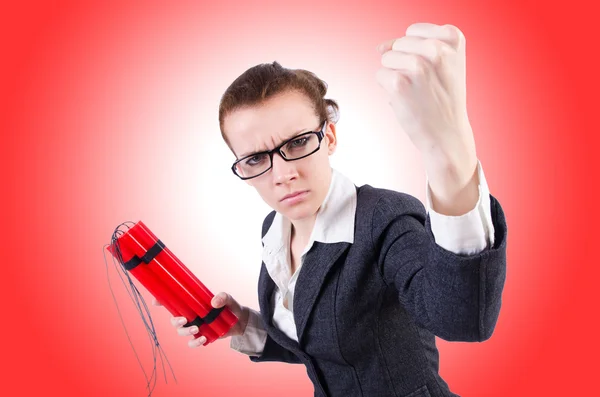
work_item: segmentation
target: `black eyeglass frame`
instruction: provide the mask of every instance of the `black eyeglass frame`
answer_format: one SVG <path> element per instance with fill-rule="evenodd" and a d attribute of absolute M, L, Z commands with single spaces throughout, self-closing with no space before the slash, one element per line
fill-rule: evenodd
<path fill-rule="evenodd" d="M 242 180 L 246 180 L 250 179 L 255 178 L 264 174 L 270 170 L 273 166 L 273 156 L 275 152 L 278 152 L 282 158 L 286 161 L 295 161 L 309 156 L 315 153 L 320 150 L 320 146 L 325 134 L 324 131 L 327 125 L 327 120 L 325 120 L 322 127 L 320 131 L 313 131 L 305 132 L 301 134 L 295 136 L 287 140 L 275 148 L 269 151 L 257 152 L 244 157 L 234 162 L 231 168 L 233 173 Z M 313 151 L 301 157 L 290 159 L 286 158 L 284 154 L 281 152 L 281 148 L 293 141 L 303 136 L 309 134 L 315 134 L 318 139 L 318 144 L 317 148 Z M 255 156 L 265 154 L 269 155 L 270 161 L 270 166 L 264 171 L 254 176 L 250 177 L 243 177 L 238 174 L 235 169 L 237 164 L 242 161 Z"/>

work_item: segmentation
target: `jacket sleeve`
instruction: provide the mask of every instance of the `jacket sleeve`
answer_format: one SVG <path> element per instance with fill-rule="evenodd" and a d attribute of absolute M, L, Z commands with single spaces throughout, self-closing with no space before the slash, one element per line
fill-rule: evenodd
<path fill-rule="evenodd" d="M 297 356 L 285 348 L 278 345 L 267 333 L 263 324 L 260 313 L 251 309 L 248 318 L 248 323 L 243 335 L 231 337 L 230 347 L 234 350 L 249 356 L 251 361 L 257 362 L 268 361 L 279 361 L 287 363 L 297 364 L 301 363 Z"/>
<path fill-rule="evenodd" d="M 244 333 L 241 335 L 232 336 L 230 342 L 230 347 L 235 350 L 243 354 L 250 355 L 259 355 L 263 351 L 267 336 L 267 334 L 260 317 L 260 313 L 252 309 L 248 308 L 249 311 L 248 320 Z"/>
<path fill-rule="evenodd" d="M 399 300 L 417 323 L 442 339 L 449 341 L 483 341 L 490 338 L 496 325 L 501 305 L 501 297 L 506 275 L 506 249 L 507 227 L 503 211 L 498 201 L 490 194 L 490 206 L 494 231 L 494 244 L 475 254 L 458 254 L 445 249 L 436 243 L 432 232 L 430 218 L 421 202 L 417 198 L 404 193 L 396 192 L 381 197 L 374 209 L 371 228 L 373 248 L 377 255 L 378 267 L 385 283 L 397 289 Z"/>
<path fill-rule="evenodd" d="M 231 348 L 243 354 L 248 355 L 253 362 L 276 361 L 291 363 L 302 363 L 293 353 L 282 347 L 272 340 L 266 331 L 259 312 L 250 309 L 248 322 L 244 335 L 232 337 L 230 343 Z"/>
<path fill-rule="evenodd" d="M 292 352 L 286 349 L 278 344 L 272 339 L 270 335 L 267 335 L 266 343 L 265 344 L 264 349 L 260 355 L 256 356 L 250 356 L 250 360 L 254 362 L 264 362 L 275 361 L 288 363 L 295 364 L 300 364 L 302 363 L 296 355 Z"/>

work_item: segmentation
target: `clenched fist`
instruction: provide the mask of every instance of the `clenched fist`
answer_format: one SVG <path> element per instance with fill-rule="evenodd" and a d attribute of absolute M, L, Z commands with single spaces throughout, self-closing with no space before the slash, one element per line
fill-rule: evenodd
<path fill-rule="evenodd" d="M 466 105 L 466 70 L 465 37 L 459 29 L 451 25 L 438 25 L 426 23 L 416 23 L 408 27 L 405 36 L 382 43 L 378 49 L 381 54 L 382 68 L 377 71 L 377 80 L 390 96 L 390 103 L 402 128 L 408 135 L 417 148 L 424 154 L 436 153 L 451 157 L 469 155 L 475 158 L 475 148 L 472 130 L 468 119 Z"/>

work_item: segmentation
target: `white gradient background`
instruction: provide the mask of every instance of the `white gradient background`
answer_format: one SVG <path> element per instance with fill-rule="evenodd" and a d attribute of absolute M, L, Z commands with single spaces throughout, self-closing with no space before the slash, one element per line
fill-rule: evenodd
<path fill-rule="evenodd" d="M 419 154 L 398 126 L 383 90 L 376 84 L 375 73 L 381 63 L 375 46 L 385 40 L 401 35 L 412 22 L 452 23 L 460 27 L 467 37 L 468 107 L 478 151 L 492 194 L 501 201 L 509 223 L 509 266 L 502 311 L 494 337 L 482 344 L 440 342 L 441 372 L 454 392 L 465 396 L 570 395 L 586 390 L 598 349 L 590 351 L 585 338 L 578 337 L 577 327 L 585 323 L 597 268 L 590 265 L 592 234 L 584 233 L 591 199 L 581 193 L 584 182 L 591 177 L 582 172 L 592 152 L 585 131 L 584 62 L 577 63 L 564 32 L 584 38 L 590 25 L 573 19 L 579 8 L 554 9 L 504 2 L 433 1 L 405 2 L 252 2 L 162 4 L 83 6 L 77 3 L 27 5 L 5 12 L 3 28 L 5 119 L 2 173 L 5 184 L 4 236 L 12 248 L 4 257 L 3 300 L 6 305 L 2 330 L 6 353 L 0 390 L 5 395 L 39 395 L 51 391 L 61 395 L 94 396 L 144 396 L 144 379 L 121 325 L 109 291 L 101 249 L 119 222 L 143 220 L 213 292 L 227 291 L 245 305 L 258 309 L 256 287 L 260 265 L 260 226 L 269 209 L 251 187 L 236 178 L 229 169 L 234 158 L 220 137 L 217 114 L 221 94 L 238 75 L 257 63 L 277 61 L 286 67 L 310 69 L 329 84 L 328 96 L 340 102 L 339 148 L 331 158 L 332 165 L 359 185 L 364 184 L 403 191 L 425 200 L 425 175 Z M 229 348 L 228 339 L 194 351 L 172 329 L 166 309 L 151 308 L 160 339 L 180 383 L 159 381 L 154 396 L 313 395 L 304 366 L 253 362 Z M 146 369 L 150 370 L 150 346 L 138 316 L 111 268 L 111 279 L 131 337 Z"/>

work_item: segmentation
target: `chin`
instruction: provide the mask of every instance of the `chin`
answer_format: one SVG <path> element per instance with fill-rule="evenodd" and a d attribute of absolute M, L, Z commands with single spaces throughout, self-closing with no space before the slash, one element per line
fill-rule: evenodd
<path fill-rule="evenodd" d="M 298 220 L 306 218 L 312 216 L 317 212 L 318 208 L 314 208 L 314 204 L 313 206 L 312 203 L 301 203 L 291 208 L 280 208 L 280 212 L 286 217 L 291 220 Z"/>

